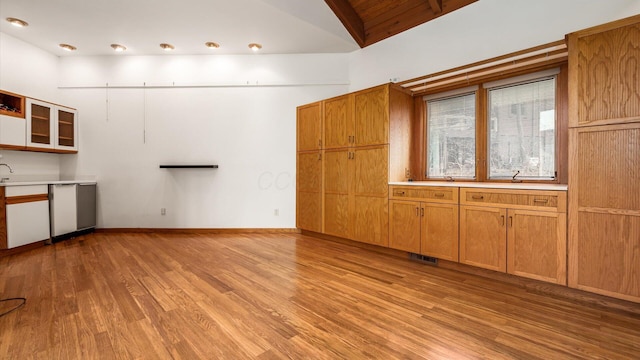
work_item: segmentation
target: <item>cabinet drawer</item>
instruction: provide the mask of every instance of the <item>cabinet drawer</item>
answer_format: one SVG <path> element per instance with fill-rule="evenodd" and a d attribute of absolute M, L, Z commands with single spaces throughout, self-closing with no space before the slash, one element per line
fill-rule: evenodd
<path fill-rule="evenodd" d="M 551 211 L 566 212 L 566 193 L 559 191 L 525 190 L 503 190 L 467 188 L 461 188 L 460 192 L 461 204 L 476 205 L 484 204 L 488 206 L 492 206 L 527 209 L 537 209 Z"/>
<path fill-rule="evenodd" d="M 390 198 L 393 199 L 427 200 L 436 202 L 451 203 L 458 203 L 458 187 L 438 187 L 416 186 L 405 187 L 391 186 L 390 189 Z"/>

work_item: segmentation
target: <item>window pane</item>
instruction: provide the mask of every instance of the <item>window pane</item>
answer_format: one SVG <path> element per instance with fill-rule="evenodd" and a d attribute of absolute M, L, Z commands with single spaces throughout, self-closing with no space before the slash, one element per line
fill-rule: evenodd
<path fill-rule="evenodd" d="M 489 178 L 510 178 L 519 171 L 518 178 L 546 179 L 553 178 L 555 174 L 555 78 L 550 78 L 529 83 L 494 89 L 489 90 L 489 154 L 490 161 Z"/>
<path fill-rule="evenodd" d="M 428 143 L 427 154 L 427 177 L 433 178 L 442 177 L 454 177 L 475 178 L 475 126 L 476 122 L 475 99 L 475 93 L 449 98 L 427 101 L 427 139 Z"/>

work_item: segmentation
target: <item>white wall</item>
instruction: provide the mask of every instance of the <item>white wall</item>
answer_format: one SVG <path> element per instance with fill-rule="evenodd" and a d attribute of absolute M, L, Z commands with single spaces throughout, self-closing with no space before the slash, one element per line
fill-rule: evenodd
<path fill-rule="evenodd" d="M 59 102 L 58 77 L 58 57 L 13 37 L 0 32 L 0 89 L 39 99 L 55 102 Z M 14 170 L 13 174 L 9 173 L 7 167 L 0 167 L 0 177 L 8 177 L 12 180 L 53 179 L 58 179 L 60 172 L 60 157 L 56 155 L 40 153 L 0 150 L 0 162 L 9 164 Z"/>
<path fill-rule="evenodd" d="M 350 92 L 396 79 L 402 81 L 453 68 L 562 39 L 568 33 L 634 15 L 640 14 L 640 0 L 537 0 L 533 1 L 519 0 L 481 0 L 463 8 L 358 51 L 352 52 L 350 60 Z"/>
<path fill-rule="evenodd" d="M 56 57 L 0 32 L 0 88 L 76 107 L 80 115 L 80 152 L 75 156 L 2 151 L 3 159 L 23 174 L 41 171 L 51 177 L 98 177 L 98 226 L 108 228 L 117 227 L 286 228 L 295 227 L 295 109 L 298 105 L 386 82 L 393 77 L 399 81 L 466 64 L 560 39 L 568 32 L 640 13 L 640 2 L 636 0 L 538 0 L 482 0 L 453 13 L 351 54 L 220 56 L 154 56 Z M 159 170 L 158 165 L 165 162 L 194 163 L 206 162 L 221 165 L 218 170 Z M 167 208 L 167 216 L 159 215 L 162 207 Z"/>
<path fill-rule="evenodd" d="M 190 228 L 295 228 L 295 194 L 296 106 L 347 92 L 347 55 L 206 56 L 70 57 L 60 59 L 60 74 L 64 103 L 78 108 L 80 116 L 79 155 L 62 158 L 63 177 L 97 176 L 99 202 L 98 227 Z M 159 164 L 218 164 L 217 170 L 159 170 Z M 162 217 L 160 208 L 166 208 L 167 214 Z"/>

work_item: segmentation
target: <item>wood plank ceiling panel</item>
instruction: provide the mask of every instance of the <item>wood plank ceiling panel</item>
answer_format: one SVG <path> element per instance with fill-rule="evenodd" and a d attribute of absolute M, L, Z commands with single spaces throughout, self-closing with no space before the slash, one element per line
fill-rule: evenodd
<path fill-rule="evenodd" d="M 463 7 L 478 0 L 324 0 L 326 2 L 355 40 L 362 48 L 392 36 Z"/>

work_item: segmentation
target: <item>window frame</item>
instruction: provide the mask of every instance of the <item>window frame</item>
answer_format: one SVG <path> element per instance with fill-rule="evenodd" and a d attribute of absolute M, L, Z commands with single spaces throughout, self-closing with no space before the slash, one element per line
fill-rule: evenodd
<path fill-rule="evenodd" d="M 477 182 L 510 183 L 515 182 L 510 179 L 495 178 L 491 179 L 488 177 L 490 165 L 487 160 L 490 134 L 488 124 L 489 88 L 484 86 L 496 83 L 513 84 L 530 82 L 550 76 L 550 72 L 554 73 L 556 94 L 555 99 L 555 178 L 536 179 L 530 178 L 517 179 L 517 182 L 547 184 L 566 184 L 568 180 L 568 85 L 568 67 L 566 62 L 561 64 L 525 71 L 515 74 L 510 74 L 482 79 L 463 87 L 452 88 L 427 94 L 415 98 L 415 107 L 418 112 L 420 125 L 416 126 L 414 131 L 420 131 L 420 153 L 414 161 L 414 165 L 418 170 L 422 177 L 413 180 L 428 181 L 458 181 Z M 442 98 L 447 94 L 458 92 L 471 86 L 477 86 L 476 95 L 476 174 L 474 179 L 468 178 L 462 178 L 444 179 L 440 177 L 429 177 L 427 173 L 428 167 L 428 149 L 427 98 L 432 99 Z M 542 73 L 542 76 L 535 76 Z"/>
<path fill-rule="evenodd" d="M 464 181 L 474 181 L 477 179 L 478 169 L 477 159 L 476 161 L 474 165 L 474 173 L 472 177 L 459 177 L 445 176 L 429 177 L 428 170 L 429 169 L 428 162 L 429 137 L 428 110 L 427 102 L 434 101 L 445 100 L 469 95 L 474 94 L 476 115 L 475 120 L 476 139 L 478 135 L 477 130 L 478 123 L 477 119 L 478 111 L 478 91 L 480 87 L 478 84 L 449 91 L 427 95 L 422 98 L 424 103 L 424 114 L 425 122 L 424 129 L 425 131 L 423 135 L 425 140 L 424 155 L 425 159 L 424 166 L 424 177 L 431 180 L 444 180 L 453 181 L 457 179 Z M 476 140 L 475 153 L 475 160 L 477 157 L 477 140 Z"/>
<path fill-rule="evenodd" d="M 558 150 L 557 134 L 558 124 L 558 103 L 557 99 L 558 93 L 558 75 L 561 68 L 555 68 L 544 71 L 542 71 L 495 81 L 483 83 L 482 86 L 486 92 L 486 117 L 490 122 L 491 100 L 490 91 L 534 83 L 553 79 L 555 88 L 554 99 L 554 171 L 553 177 L 538 177 L 540 178 L 522 176 L 519 180 L 526 180 L 530 182 L 554 182 L 558 176 L 558 158 L 557 154 Z M 487 181 L 512 181 L 506 176 L 499 176 L 491 177 L 491 162 L 487 160 L 486 167 L 486 174 Z M 487 125 L 486 137 L 487 147 L 485 156 L 490 158 L 491 144 L 491 127 L 489 123 Z M 524 104 L 511 104 L 511 106 L 516 105 L 522 106 Z"/>

